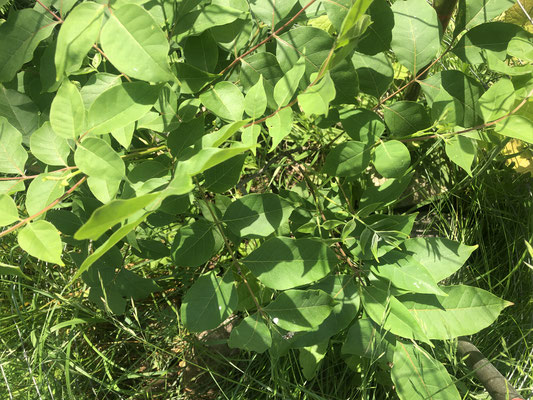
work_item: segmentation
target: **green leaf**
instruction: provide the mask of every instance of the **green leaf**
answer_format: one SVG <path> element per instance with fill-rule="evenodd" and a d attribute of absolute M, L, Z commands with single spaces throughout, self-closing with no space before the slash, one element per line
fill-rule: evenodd
<path fill-rule="evenodd" d="M 394 14 L 394 27 L 392 30 L 392 36 L 391 47 L 399 61 L 403 65 L 408 68 L 411 73 L 415 74 L 433 60 L 437 55 L 440 49 L 439 22 L 434 8 L 424 0 L 397 1 L 391 7 Z"/>
<path fill-rule="evenodd" d="M 28 276 L 28 275 L 24 274 L 19 266 L 14 266 L 6 264 L 0 262 L 0 275 L 6 275 L 19 276 L 26 279 L 33 279 Z"/>
<path fill-rule="evenodd" d="M 317 326 L 326 319 L 331 312 L 333 304 L 332 298 L 327 294 L 320 290 L 287 290 L 279 294 L 276 299 L 263 309 L 271 318 L 273 323 L 283 329 L 294 332 L 311 330 Z"/>
<path fill-rule="evenodd" d="M 158 98 L 161 87 L 149 85 L 143 82 L 129 82 L 112 86 L 100 94 L 94 101 L 90 107 L 88 114 L 88 124 L 90 129 L 90 133 L 94 135 L 105 134 L 118 129 L 125 127 L 139 119 L 151 109 Z"/>
<path fill-rule="evenodd" d="M 110 133 L 113 137 L 120 145 L 126 149 L 128 149 L 131 143 L 135 129 L 135 123 L 128 124 L 124 127 L 115 129 Z"/>
<path fill-rule="evenodd" d="M 392 250 L 381 257 L 378 263 L 372 263 L 371 270 L 376 276 L 384 278 L 390 281 L 395 287 L 417 293 L 426 293 L 444 295 L 444 293 L 425 266 L 419 263 L 413 258 L 397 250 Z"/>
<path fill-rule="evenodd" d="M 344 239 L 346 244 L 352 255 L 358 259 L 365 260 L 370 260 L 377 259 L 400 245 L 409 235 L 412 230 L 417 213 L 409 215 L 391 215 L 375 214 L 362 218 L 363 224 L 356 225 L 354 230 L 348 234 L 350 236 Z M 367 232 L 372 240 L 362 240 Z M 377 249 L 374 249 L 374 240 L 377 240 Z M 353 242 L 353 246 L 349 243 Z"/>
<path fill-rule="evenodd" d="M 246 91 L 250 90 L 252 86 L 256 84 L 259 81 L 260 77 L 263 77 L 265 91 L 267 96 L 268 107 L 272 109 L 276 109 L 276 103 L 273 97 L 273 92 L 275 84 L 284 76 L 276 58 L 272 53 L 266 52 L 260 52 L 251 55 L 245 58 L 241 62 L 241 68 L 239 76 L 241 83 Z"/>
<path fill-rule="evenodd" d="M 336 302 L 330 315 L 316 328 L 299 335 L 295 340 L 294 347 L 303 347 L 326 341 L 334 335 L 340 332 L 348 326 L 357 315 L 360 305 L 359 287 L 356 283 L 353 276 L 347 275 L 330 275 L 309 287 L 311 289 L 318 289 L 323 291 L 332 297 Z"/>
<path fill-rule="evenodd" d="M 206 132 L 204 127 L 205 121 L 203 115 L 181 124 L 174 130 L 169 133 L 167 140 L 167 145 L 174 157 L 179 157 L 183 151 L 183 150 L 197 142 Z"/>
<path fill-rule="evenodd" d="M 0 194 L 0 226 L 6 226 L 11 224 L 14 222 L 19 220 L 18 211 L 17 207 L 14 201 L 11 197 L 6 194 Z"/>
<path fill-rule="evenodd" d="M 177 42 L 180 42 L 184 37 L 199 35 L 208 29 L 217 26 L 229 24 L 238 19 L 246 19 L 247 13 L 235 7 L 217 4 L 209 4 L 185 14 L 179 21 L 174 30 L 174 37 Z"/>
<path fill-rule="evenodd" d="M 406 136 L 428 128 L 431 124 L 429 117 L 423 105 L 422 104 L 410 101 L 399 101 L 389 106 L 384 106 L 384 116 L 385 122 L 392 134 L 396 137 Z"/>
<path fill-rule="evenodd" d="M 236 133 L 245 125 L 251 120 L 247 120 L 237 121 L 223 126 L 218 130 L 209 134 L 210 135 L 204 135 L 201 139 L 201 147 L 217 147 L 221 145 L 229 139 Z"/>
<path fill-rule="evenodd" d="M 510 41 L 521 28 L 517 25 L 501 22 L 490 22 L 475 27 L 467 32 L 461 39 L 453 49 L 452 52 L 458 56 L 463 62 L 475 65 L 485 63 L 486 52 L 490 52 L 503 62 L 506 56 L 508 46 Z"/>
<path fill-rule="evenodd" d="M 349 141 L 336 146 L 333 150 L 328 153 L 323 169 L 324 172 L 332 176 L 345 177 L 355 177 L 362 173 L 370 163 L 370 150 L 365 143 L 353 141 Z"/>
<path fill-rule="evenodd" d="M 152 279 L 144 278 L 126 269 L 122 269 L 115 277 L 115 288 L 125 297 L 130 297 L 136 300 L 140 300 L 144 299 L 154 292 L 162 290 Z"/>
<path fill-rule="evenodd" d="M 334 98 L 331 103 L 334 104 L 353 104 L 357 103 L 356 97 L 359 92 L 359 79 L 356 71 L 350 59 L 343 59 L 333 68 L 329 69 L 328 74 L 329 74 L 334 85 L 332 89 L 334 90 Z M 332 96 L 330 95 L 325 97 Z"/>
<path fill-rule="evenodd" d="M 445 141 L 445 151 L 449 159 L 463 169 L 472 177 L 471 167 L 477 151 L 476 143 L 473 139 L 460 135 L 456 135 Z"/>
<path fill-rule="evenodd" d="M 272 343 L 272 339 L 270 331 L 259 313 L 255 313 L 241 321 L 237 326 L 232 329 L 228 342 L 228 346 L 231 348 L 238 348 L 259 353 L 262 353 L 271 347 Z"/>
<path fill-rule="evenodd" d="M 398 297 L 402 304 L 418 323 L 429 339 L 445 340 L 476 333 L 492 324 L 497 318 L 501 311 L 513 303 L 505 301 L 482 289 L 463 285 L 441 287 L 448 296 L 440 296 L 425 294 L 409 294 Z"/>
<path fill-rule="evenodd" d="M 397 178 L 403 175 L 404 173 L 409 167 L 411 160 L 410 154 L 408 149 L 402 142 L 395 140 L 392 140 L 383 142 L 375 149 L 373 162 L 376 169 L 384 178 Z"/>
<path fill-rule="evenodd" d="M 385 132 L 385 125 L 377 114 L 367 109 L 357 109 L 351 110 L 341 111 L 340 116 L 341 124 L 345 131 L 353 140 L 362 142 L 366 144 L 372 144 Z"/>
<path fill-rule="evenodd" d="M 8 89 L 1 85 L 0 86 L 0 116 L 5 117 L 11 125 L 24 135 L 26 144 L 26 138 L 39 127 L 39 110 L 33 101 L 27 96 L 14 90 Z"/>
<path fill-rule="evenodd" d="M 250 8 L 254 16 L 258 18 L 267 25 L 273 28 L 287 16 L 299 0 L 286 0 L 279 2 L 268 0 L 250 0 Z"/>
<path fill-rule="evenodd" d="M 213 88 L 206 92 L 200 94 L 200 99 L 202 103 L 208 109 L 216 115 L 223 119 L 231 121 L 237 121 L 242 119 L 244 108 L 244 96 L 238 87 L 230 82 L 224 81 L 216 84 Z"/>
<path fill-rule="evenodd" d="M 246 19 L 238 19 L 228 24 L 216 26 L 209 29 L 213 37 L 216 41 L 219 47 L 232 54 L 236 54 L 238 51 L 246 46 L 250 39 L 255 25 L 249 13 Z"/>
<path fill-rule="evenodd" d="M 101 178 L 94 176 L 88 176 L 87 183 L 89 188 L 95 197 L 101 202 L 105 204 L 114 199 L 118 192 L 121 180 L 111 179 L 107 178 Z M 138 193 L 138 195 L 144 194 L 146 193 Z"/>
<path fill-rule="evenodd" d="M 398 341 L 394 352 L 393 367 L 391 371 L 391 376 L 395 386 L 397 394 L 401 400 L 423 400 L 427 399 L 440 400 L 460 400 L 462 397 L 459 393 L 445 367 L 420 347 Z"/>
<path fill-rule="evenodd" d="M 227 160 L 244 152 L 250 149 L 250 147 L 241 145 L 237 145 L 227 148 L 204 148 L 181 164 L 188 175 L 193 176 L 222 163 Z"/>
<path fill-rule="evenodd" d="M 353 2 L 350 0 L 340 0 L 335 2 L 323 2 L 323 5 L 326 11 L 329 20 L 337 33 L 341 31 L 342 24 L 351 7 Z"/>
<path fill-rule="evenodd" d="M 407 308 L 395 297 L 376 287 L 371 286 L 362 288 L 362 300 L 364 309 L 371 319 L 385 330 L 397 335 L 407 338 L 420 340 L 429 344 L 429 340 L 416 319 L 412 316 Z"/>
<path fill-rule="evenodd" d="M 68 80 L 64 80 L 52 102 L 50 113 L 50 123 L 53 130 L 57 135 L 66 139 L 75 139 L 84 132 L 86 123 L 85 113 L 85 109 L 81 95 L 76 86 Z"/>
<path fill-rule="evenodd" d="M 444 108 L 448 103 L 452 103 L 452 111 L 455 117 L 453 121 L 456 125 L 468 128 L 483 123 L 478 101 L 484 90 L 479 82 L 457 70 L 445 70 L 430 77 L 421 82 L 421 86 L 428 102 L 432 107 L 432 113 L 439 115 L 441 113 L 435 113 L 435 108 Z M 437 98 L 438 94 L 442 97 Z"/>
<path fill-rule="evenodd" d="M 199 332 L 215 328 L 223 322 L 233 311 L 237 306 L 238 300 L 236 290 L 233 283 L 232 275 L 228 273 L 223 278 L 216 276 L 215 272 L 211 272 L 207 274 L 200 276 L 196 281 L 189 289 L 183 298 L 180 313 L 182 321 L 187 329 L 192 332 Z"/>
<path fill-rule="evenodd" d="M 58 173 L 49 173 L 41 174 L 32 180 L 27 190 L 25 202 L 27 212 L 30 216 L 36 214 L 64 194 L 65 187 L 63 184 L 62 178 L 65 174 L 63 171 Z"/>
<path fill-rule="evenodd" d="M 246 157 L 246 154 L 241 154 L 223 162 L 223 163 L 204 171 L 204 186 L 206 190 L 217 193 L 222 193 L 234 187 L 239 181 Z"/>
<path fill-rule="evenodd" d="M 62 24 L 57 39 L 55 58 L 56 73 L 58 80 L 64 74 L 68 74 L 77 70 L 81 67 L 83 60 L 98 38 L 104 14 L 105 5 L 89 1 L 86 1 L 76 6 L 69 14 Z"/>
<path fill-rule="evenodd" d="M 512 56 L 527 62 L 533 62 L 533 46 L 532 35 L 523 31 L 519 31 L 510 41 L 507 48 L 507 53 Z"/>
<path fill-rule="evenodd" d="M 469 246 L 445 238 L 431 237 L 414 237 L 403 242 L 402 247 L 406 251 L 417 261 L 426 267 L 429 272 L 433 277 L 434 281 L 438 282 L 448 277 L 458 270 L 465 263 L 477 246 Z"/>
<path fill-rule="evenodd" d="M 297 63 L 301 56 L 305 57 L 306 64 L 305 81 L 310 82 L 311 73 L 318 73 L 322 65 L 328 56 L 334 44 L 334 39 L 327 33 L 321 29 L 309 26 L 301 26 L 292 29 L 285 33 L 276 37 L 277 42 L 276 55 L 282 70 L 286 73 Z M 306 53 L 302 54 L 304 48 Z"/>
<path fill-rule="evenodd" d="M 274 88 L 274 98 L 277 104 L 278 108 L 282 107 L 288 104 L 296 92 L 298 88 L 300 81 L 303 76 L 305 72 L 305 59 L 302 55 L 298 60 L 294 66 L 277 82 Z"/>
<path fill-rule="evenodd" d="M 265 123 L 268 129 L 268 133 L 272 140 L 271 151 L 276 148 L 281 141 L 292 131 L 293 123 L 293 113 L 292 108 L 288 107 L 280 110 L 270 117 L 265 120 Z"/>
<path fill-rule="evenodd" d="M 503 78 L 494 83 L 479 99 L 479 105 L 481 113 L 485 122 L 489 122 L 502 117 L 512 111 L 515 101 L 515 90 L 511 80 Z"/>
<path fill-rule="evenodd" d="M 334 100 L 336 95 L 335 87 L 329 72 L 327 72 L 323 78 L 316 84 L 307 89 L 304 93 L 298 95 L 298 102 L 303 112 L 308 115 L 326 115 L 327 117 L 330 102 Z M 314 75 L 312 77 L 313 80 Z"/>
<path fill-rule="evenodd" d="M 267 105 L 267 98 L 264 86 L 264 80 L 261 74 L 260 78 L 255 85 L 250 88 L 247 93 L 244 100 L 244 108 L 247 115 L 254 119 L 260 118 L 264 113 L 266 109 Z"/>
<path fill-rule="evenodd" d="M 223 239 L 217 229 L 213 224 L 203 220 L 198 220 L 187 226 L 181 227 L 175 237 L 171 249 L 171 256 L 176 266 L 188 266 L 195 267 L 206 263 L 223 245 Z"/>
<path fill-rule="evenodd" d="M 96 98 L 106 90 L 113 86 L 121 84 L 121 76 L 107 73 L 100 73 L 100 72 L 91 75 L 85 84 L 81 89 L 80 92 L 86 109 L 89 109 L 92 104 Z"/>
<path fill-rule="evenodd" d="M 355 52 L 354 53 L 351 60 L 356 70 L 359 80 L 359 88 L 361 92 L 380 98 L 387 90 L 390 86 L 393 80 L 394 72 L 391 62 L 385 53 L 380 53 L 373 55 L 368 55 Z"/>
<path fill-rule="evenodd" d="M 78 240 L 88 239 L 97 240 L 102 234 L 115 225 L 136 213 L 152 203 L 162 195 L 159 193 L 153 193 L 125 200 L 120 199 L 112 201 L 96 209 L 91 215 L 88 221 L 75 233 L 74 238 Z"/>
<path fill-rule="evenodd" d="M 414 173 L 410 173 L 399 178 L 389 179 L 383 183 L 377 186 L 371 185 L 364 190 L 359 203 L 360 210 L 365 209 L 369 212 L 373 211 L 391 204 L 398 200 L 403 192 L 407 189 Z"/>
<path fill-rule="evenodd" d="M 316 375 L 318 369 L 322 360 L 325 356 L 328 349 L 329 341 L 324 341 L 324 342 L 310 346 L 299 349 L 299 356 L 298 360 L 301 367 L 303 376 L 308 380 L 313 379 Z"/>
<path fill-rule="evenodd" d="M 241 237 L 255 238 L 268 236 L 276 231 L 279 227 L 287 222 L 290 215 L 294 209 L 288 202 L 276 194 L 270 193 L 258 194 L 260 193 L 253 193 L 245 196 L 231 203 L 225 212 L 223 220 L 231 231 L 235 234 Z"/>
<path fill-rule="evenodd" d="M 394 15 L 391 9 L 391 7 L 386 0 L 374 0 L 370 6 L 367 12 L 370 16 L 372 20 L 372 24 L 367 28 L 366 33 L 359 41 L 356 50 L 361 53 L 372 55 L 386 51 L 390 49 L 390 45 L 392 38 L 392 30 L 394 26 Z"/>
<path fill-rule="evenodd" d="M 522 140 L 528 143 L 533 144 L 533 135 L 531 134 L 533 131 L 533 122 L 529 119 L 520 115 L 511 115 L 502 121 L 496 124 L 494 130 L 498 133 L 505 136 L 514 138 Z"/>
<path fill-rule="evenodd" d="M 169 50 L 169 44 L 164 33 L 148 12 L 138 5 L 134 4 L 127 4 L 111 13 L 100 34 L 100 40 L 103 50 L 111 62 L 120 72 L 124 73 L 130 77 L 151 82 L 163 82 L 176 79 L 170 71 L 167 57 Z"/>
<path fill-rule="evenodd" d="M 22 136 L 20 132 L 11 125 L 9 123 L 5 118 L 0 116 L 0 172 L 5 173 L 24 175 L 24 166 L 28 157 L 28 155 L 22 144 Z"/>
<path fill-rule="evenodd" d="M 117 153 L 112 148 L 112 147 L 103 140 L 98 138 L 88 138 L 79 144 L 75 152 L 74 157 L 75 163 L 81 171 L 89 176 L 94 176 L 98 178 L 104 179 L 121 180 L 125 174 L 125 166 L 123 161 Z"/>
<path fill-rule="evenodd" d="M 368 318 L 359 318 L 349 329 L 341 351 L 344 354 L 351 354 L 369 358 L 373 360 L 377 360 L 383 356 L 387 361 L 392 362 L 394 353 L 394 349 L 396 345 L 396 340 L 395 336 L 385 330 Z"/>
<path fill-rule="evenodd" d="M 12 80 L 24 64 L 32 59 L 34 51 L 40 42 L 48 37 L 52 32 L 57 23 L 48 17 L 48 15 L 40 13 L 30 8 L 26 8 L 19 10 L 10 10 L 8 18 L 6 22 L 0 25 L 0 36 L 2 39 L 0 42 L 0 82 L 7 82 Z"/>
<path fill-rule="evenodd" d="M 183 47 L 183 51 L 186 62 L 203 71 L 213 72 L 217 66 L 218 56 L 218 47 L 210 32 L 205 32 L 199 36 L 191 36 L 187 38 Z"/>
<path fill-rule="evenodd" d="M 208 84 L 218 77 L 219 75 L 209 73 L 201 70 L 191 65 L 184 63 L 176 63 L 175 66 L 176 70 L 176 74 L 181 84 L 181 93 L 186 94 L 191 94 L 199 92 L 202 89 Z"/>
<path fill-rule="evenodd" d="M 310 239 L 295 239 L 283 237 L 276 237 L 267 240 L 241 261 L 265 286 L 279 290 L 284 290 L 311 283 L 324 277 L 331 272 L 337 261 L 335 254 L 329 247 L 322 242 Z"/>
<path fill-rule="evenodd" d="M 489 21 L 501 14 L 515 3 L 514 0 L 459 0 L 454 35 L 455 37 L 464 29 L 469 30 L 475 26 Z"/>
<path fill-rule="evenodd" d="M 62 266 L 64 265 L 61 259 L 62 245 L 59 233 L 55 227 L 49 222 L 42 220 L 40 220 L 35 222 L 29 223 L 19 231 L 17 238 L 19 246 L 29 254 L 43 261 L 53 263 Z"/>
<path fill-rule="evenodd" d="M 105 242 L 100 245 L 97 249 L 84 260 L 80 267 L 76 272 L 71 280 L 71 283 L 75 281 L 97 261 L 117 243 L 138 226 L 142 222 L 146 219 L 147 215 L 144 215 L 139 218 L 135 218 L 133 221 L 123 225 L 109 236 Z"/>
<path fill-rule="evenodd" d="M 367 24 L 364 20 L 363 16 L 373 1 L 374 0 L 358 0 L 353 3 L 346 14 L 339 31 L 338 29 L 337 47 L 343 46 L 357 39 L 366 29 L 366 27 L 361 28 Z"/>
<path fill-rule="evenodd" d="M 21 180 L 9 180 L 7 181 L 0 181 L 0 194 L 7 194 L 9 195 L 20 191 L 24 191 L 25 190 L 25 186 L 23 181 Z"/>
<path fill-rule="evenodd" d="M 36 131 L 30 136 L 30 149 L 32 153 L 37 159 L 46 164 L 54 166 L 68 166 L 67 160 L 71 150 L 66 139 L 60 137 L 53 131 L 49 122 L 47 121 Z"/>

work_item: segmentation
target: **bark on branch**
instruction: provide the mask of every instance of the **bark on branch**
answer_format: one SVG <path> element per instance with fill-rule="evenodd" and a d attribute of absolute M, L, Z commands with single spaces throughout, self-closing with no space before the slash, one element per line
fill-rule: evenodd
<path fill-rule="evenodd" d="M 478 348 L 465 338 L 459 338 L 457 351 L 461 357 L 466 357 L 465 362 L 467 366 L 471 369 L 490 395 L 495 400 L 523 400 L 523 398 L 507 380 L 479 350 Z"/>

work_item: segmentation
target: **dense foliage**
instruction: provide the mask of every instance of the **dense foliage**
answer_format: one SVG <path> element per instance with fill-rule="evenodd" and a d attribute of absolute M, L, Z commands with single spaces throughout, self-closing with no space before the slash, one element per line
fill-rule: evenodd
<path fill-rule="evenodd" d="M 140 276 L 126 267 L 133 260 L 158 260 L 179 269 L 193 268 L 192 282 L 175 282 L 186 289 L 181 302 L 180 319 L 189 332 L 204 332 L 229 321 L 233 325 L 228 346 L 281 358 L 291 349 L 298 349 L 304 377 L 313 378 L 333 339 L 340 340 L 348 364 L 358 357 L 369 357 L 390 373 L 400 399 L 457 399 L 461 397 L 445 367 L 430 354 L 437 342 L 473 334 L 491 325 L 509 303 L 478 287 L 447 284 L 447 278 L 461 268 L 476 248 L 446 238 L 412 235 L 417 214 L 399 211 L 398 204 L 412 203 L 417 167 L 423 157 L 446 157 L 471 176 L 478 154 L 500 151 L 511 137 L 533 144 L 533 117 L 531 113 L 533 36 L 511 19 L 492 21 L 513 5 L 513 1 L 459 0 L 454 23 L 448 26 L 455 1 L 396 0 L 390 4 L 385 0 L 285 0 L 79 1 L 39 0 L 23 9 L 0 0 L 6 19 L 0 26 L 0 225 L 6 227 L 0 236 L 17 235 L 15 259 L 30 256 L 50 265 L 74 267 L 67 292 L 85 288 L 94 305 L 117 315 L 125 313 L 130 299 L 140 300 L 163 289 L 155 277 Z M 24 274 L 18 266 L 2 264 L 2 273 Z M 280 165 L 272 176 L 263 174 L 272 165 Z"/>

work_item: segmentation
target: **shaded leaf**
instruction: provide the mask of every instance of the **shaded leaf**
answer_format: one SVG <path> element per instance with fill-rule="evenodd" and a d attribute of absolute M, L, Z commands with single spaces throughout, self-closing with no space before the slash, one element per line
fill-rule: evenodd
<path fill-rule="evenodd" d="M 20 10 L 12 10 L 6 22 L 0 25 L 0 36 L 2 39 L 0 42 L 0 82 L 4 82 L 11 81 L 23 65 L 32 59 L 34 51 L 40 42 L 48 37 L 52 32 L 57 23 L 44 14 L 30 8 L 25 8 Z"/>
<path fill-rule="evenodd" d="M 357 73 L 359 80 L 359 88 L 361 92 L 366 93 L 378 98 L 385 93 L 393 81 L 394 73 L 391 63 L 385 53 L 380 53 L 373 55 L 362 54 L 355 52 L 351 59 Z"/>
<path fill-rule="evenodd" d="M 294 239 L 283 237 L 275 237 L 267 240 L 241 261 L 265 286 L 279 290 L 284 290 L 307 284 L 325 277 L 333 268 L 337 262 L 336 254 L 322 242 L 309 239 Z"/>
<path fill-rule="evenodd" d="M 134 122 L 143 116 L 153 107 L 159 96 L 160 86 L 152 86 L 143 82 L 128 82 L 109 87 L 96 98 L 91 105 L 88 114 L 88 123 L 91 134 L 96 135 L 109 133 L 118 129 L 123 128 Z"/>
<path fill-rule="evenodd" d="M 429 343 L 429 340 L 424 331 L 420 326 L 418 321 L 412 316 L 406 306 L 400 302 L 397 298 L 389 294 L 385 291 L 373 286 L 362 288 L 362 302 L 365 311 L 373 321 L 385 330 L 397 335 L 407 338 L 420 340 Z"/>
<path fill-rule="evenodd" d="M 373 162 L 376 169 L 383 177 L 390 178 L 397 178 L 404 174 L 404 173 L 409 167 L 411 160 L 410 154 L 408 149 L 402 142 L 395 140 L 388 140 L 390 141 L 383 142 L 375 149 Z"/>
<path fill-rule="evenodd" d="M 425 294 L 409 294 L 400 296 L 399 299 L 429 338 L 443 340 L 476 333 L 492 324 L 497 318 L 502 310 L 512 304 L 482 289 L 464 285 L 442 286 L 441 288 L 448 296 L 440 296 Z"/>
<path fill-rule="evenodd" d="M 396 392 L 401 400 L 433 399 L 436 400 L 459 400 L 462 398 L 452 381 L 450 376 L 443 365 L 422 349 L 421 347 L 398 341 L 394 352 L 393 367 L 391 371 L 391 376 L 396 388 Z"/>
<path fill-rule="evenodd" d="M 370 150 L 363 142 L 349 141 L 336 146 L 336 147 L 327 155 L 323 170 L 327 174 L 340 177 L 355 177 L 362 173 L 370 163 Z"/>
<path fill-rule="evenodd" d="M 231 203 L 224 215 L 223 221 L 227 224 L 229 229 L 235 234 L 241 237 L 248 237 L 252 238 L 259 237 L 265 237 L 273 233 L 282 225 L 287 222 L 290 215 L 294 209 L 291 204 L 277 195 L 272 193 L 263 193 L 265 194 L 254 193 L 245 196 Z"/>
<path fill-rule="evenodd" d="M 237 326 L 233 328 L 228 341 L 228 346 L 231 348 L 238 348 L 259 353 L 262 353 L 271 347 L 272 343 L 272 339 L 270 331 L 259 313 L 255 313 L 241 321 Z"/>
<path fill-rule="evenodd" d="M 213 224 L 203 220 L 198 220 L 187 226 L 181 227 L 175 237 L 171 249 L 171 255 L 174 262 L 177 266 L 190 266 L 195 267 L 205 263 L 223 246 L 223 239 L 217 229 Z"/>
<path fill-rule="evenodd" d="M 263 309 L 272 319 L 273 323 L 283 329 L 294 332 L 311 330 L 324 321 L 331 312 L 333 303 L 331 297 L 321 290 L 287 290 L 279 294 L 274 301 Z"/>
<path fill-rule="evenodd" d="M 149 205 L 157 199 L 160 195 L 159 193 L 153 193 L 142 196 L 125 200 L 122 199 L 114 200 L 96 209 L 91 215 L 88 221 L 75 233 L 74 238 L 77 240 L 89 239 L 96 240 L 106 231 L 115 225 L 136 213 Z"/>
<path fill-rule="evenodd" d="M 84 58 L 97 40 L 102 23 L 105 7 L 104 5 L 89 1 L 86 1 L 76 6 L 69 14 L 61 25 L 57 40 L 55 56 L 55 60 L 56 72 L 58 79 L 65 73 L 68 75 L 71 72 L 78 70 L 81 66 Z"/>
<path fill-rule="evenodd" d="M 183 298 L 180 310 L 181 317 L 184 324 L 187 329 L 192 332 L 199 332 L 215 328 L 223 322 L 233 311 L 237 306 L 238 300 L 236 291 L 231 274 L 226 274 L 223 278 L 217 276 L 213 271 L 207 274 L 200 276 L 196 281 L 189 289 Z"/>

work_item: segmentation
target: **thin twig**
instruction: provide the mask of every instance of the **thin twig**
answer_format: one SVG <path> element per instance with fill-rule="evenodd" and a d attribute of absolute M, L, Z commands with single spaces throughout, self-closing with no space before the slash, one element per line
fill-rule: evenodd
<path fill-rule="evenodd" d="M 224 74 L 228 70 L 230 69 L 236 64 L 249 54 L 251 53 L 261 46 L 266 43 L 274 37 L 293 22 L 309 7 L 317 0 L 311 0 L 288 21 L 283 25 L 271 34 L 265 39 L 238 57 L 236 59 L 220 72 L 220 74 Z"/>
<path fill-rule="evenodd" d="M 416 137 L 404 139 L 400 139 L 400 141 L 405 142 L 409 142 L 423 140 L 432 139 L 437 138 L 443 135 L 455 135 L 483 129 L 494 125 L 506 119 L 514 114 L 523 107 L 531 96 L 533 96 L 533 90 L 531 90 L 525 98 L 511 111 L 505 115 L 495 120 L 479 125 L 469 128 L 455 132 L 451 132 L 443 134 L 432 134 L 432 135 Z"/>
<path fill-rule="evenodd" d="M 6 230 L 0 232 L 0 238 L 12 232 L 36 218 L 52 208 L 63 200 L 67 197 L 87 179 L 86 175 L 75 184 L 66 192 L 47 206 L 35 214 L 24 219 L 15 225 Z"/>
<path fill-rule="evenodd" d="M 372 108 L 375 112 L 380 106 L 393 97 L 408 87 L 412 84 L 418 81 L 419 78 L 423 75 L 433 66 L 442 59 L 442 57 L 450 51 L 452 47 L 453 41 L 439 57 L 438 57 L 425 68 L 420 72 L 410 81 L 385 98 L 380 101 L 377 105 Z"/>
<path fill-rule="evenodd" d="M 65 22 L 64 21 L 64 20 L 53 12 L 45 5 L 39 0 L 37 0 L 35 1 L 39 4 L 50 14 L 57 20 L 61 23 Z"/>

